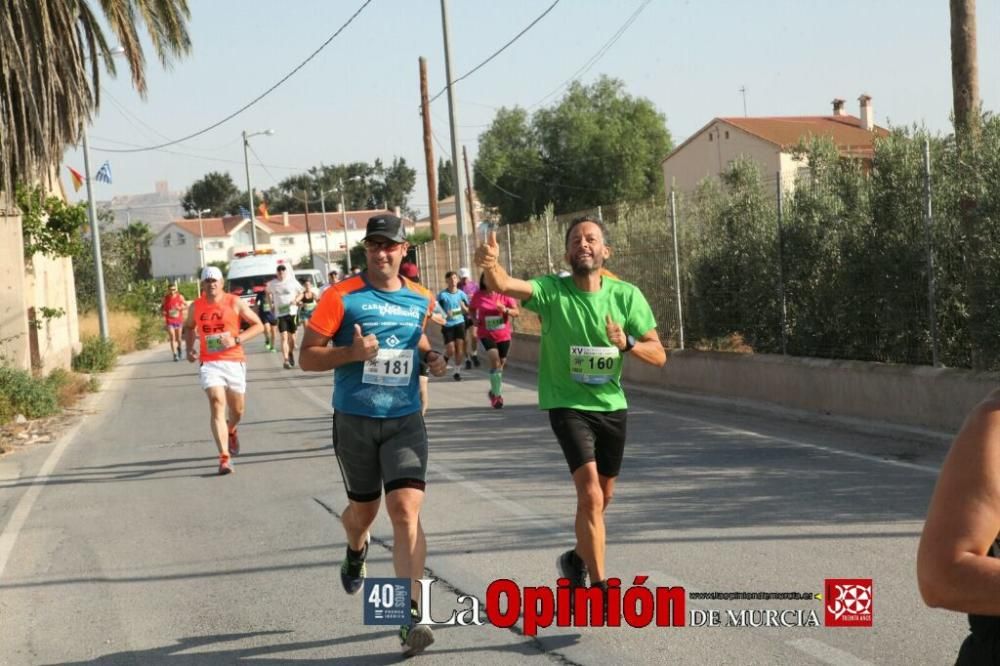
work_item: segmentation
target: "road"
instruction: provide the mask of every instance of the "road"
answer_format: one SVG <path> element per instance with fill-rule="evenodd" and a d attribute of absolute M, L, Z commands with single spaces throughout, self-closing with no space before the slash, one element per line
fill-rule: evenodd
<path fill-rule="evenodd" d="M 255 663 L 385 664 L 400 660 L 395 628 L 363 625 L 361 597 L 346 596 L 337 576 L 345 544 L 338 519 L 346 500 L 329 440 L 331 375 L 281 369 L 280 359 L 254 345 L 249 360 L 248 411 L 240 432 L 243 450 L 232 476 L 217 477 L 205 403 L 193 365 L 171 362 L 164 348 L 126 356 L 89 403 L 92 413 L 60 441 L 0 458 L 0 662 L 7 664 L 215 664 L 251 660 Z M 548 627 L 526 637 L 521 622 L 508 630 L 492 626 L 438 627 L 436 643 L 419 661 L 437 664 L 854 664 L 952 663 L 965 633 L 964 617 L 923 607 L 915 584 L 915 553 L 924 514 L 946 445 L 900 440 L 712 404 L 633 393 L 624 472 L 608 514 L 608 569 L 630 587 L 636 574 L 648 575 L 647 586 L 682 586 L 689 592 L 822 592 L 825 578 L 873 579 L 872 628 L 824 627 L 824 601 L 687 601 L 686 613 L 717 609 L 725 626 L 728 610 L 771 609 L 816 612 L 819 627 Z M 504 410 L 489 409 L 485 371 L 466 372 L 466 381 L 434 380 L 431 385 L 429 490 L 424 509 L 435 620 L 470 604 L 457 602 L 458 593 L 484 600 L 490 582 L 508 577 L 522 586 L 555 585 L 555 557 L 571 545 L 575 499 L 561 453 L 535 403 L 534 376 L 524 369 L 507 372 Z M 368 575 L 391 576 L 391 527 L 382 515 L 374 528 Z"/>

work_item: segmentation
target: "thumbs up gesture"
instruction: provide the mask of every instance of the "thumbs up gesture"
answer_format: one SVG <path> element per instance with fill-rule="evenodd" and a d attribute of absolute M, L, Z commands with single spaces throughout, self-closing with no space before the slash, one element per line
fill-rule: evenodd
<path fill-rule="evenodd" d="M 610 314 L 606 314 L 606 332 L 610 343 L 620 350 L 624 350 L 628 344 L 626 334 L 620 325 L 612 319 Z"/>
<path fill-rule="evenodd" d="M 475 253 L 475 264 L 480 268 L 484 270 L 489 270 L 493 268 L 498 264 L 499 256 L 499 246 L 497 242 L 495 229 L 488 232 L 486 243 L 478 246 Z"/>
<path fill-rule="evenodd" d="M 352 343 L 352 350 L 354 358 L 359 361 L 368 361 L 374 359 L 377 355 L 379 348 L 378 340 L 374 334 L 363 335 L 360 324 L 354 324 L 354 335 Z"/>

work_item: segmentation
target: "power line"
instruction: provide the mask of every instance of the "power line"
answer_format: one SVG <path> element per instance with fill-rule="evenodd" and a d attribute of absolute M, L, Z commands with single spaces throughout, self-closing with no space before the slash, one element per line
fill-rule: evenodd
<path fill-rule="evenodd" d="M 496 51 L 472 69 L 463 75 L 452 81 L 430 99 L 427 103 L 432 103 L 448 90 L 448 88 L 470 76 L 488 63 L 514 43 L 522 36 L 526 33 L 558 5 L 561 0 L 555 0 L 552 4 L 537 17 L 533 21 L 510 40 Z"/>
<path fill-rule="evenodd" d="M 651 0 L 644 0 L 643 2 L 602 47 L 569 78 L 540 100 L 528 107 L 528 109 L 532 109 L 540 105 L 569 84 L 579 78 L 597 63 L 618 40 L 638 17 L 645 8 L 650 4 Z"/>
<path fill-rule="evenodd" d="M 348 27 L 364 10 L 373 0 L 365 0 L 349 19 L 318 48 L 304 60 L 276 83 L 245 105 L 221 120 L 199 131 L 176 140 L 154 146 L 132 149 L 100 149 L 104 152 L 123 153 L 133 153 L 154 150 L 181 143 L 206 133 L 218 127 L 239 115 L 263 99 L 293 76 L 314 58 Z"/>
<path fill-rule="evenodd" d="M 155 152 L 186 157 L 208 161 L 230 164 L 243 165 L 243 160 L 233 160 L 211 157 L 189 153 L 164 149 L 155 149 Z M 133 146 L 138 145 L 113 139 L 91 135 L 92 137 L 102 141 L 124 145 Z M 270 164 L 270 168 L 280 169 L 292 171 L 301 171 L 306 170 L 302 167 L 295 167 Z M 91 147 L 91 151 L 107 152 L 106 149 Z"/>

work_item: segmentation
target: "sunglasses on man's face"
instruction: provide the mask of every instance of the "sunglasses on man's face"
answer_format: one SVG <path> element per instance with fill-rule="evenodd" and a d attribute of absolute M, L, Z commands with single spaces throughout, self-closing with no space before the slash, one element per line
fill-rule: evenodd
<path fill-rule="evenodd" d="M 384 250 L 390 253 L 403 244 L 391 241 L 383 241 L 365 240 L 364 245 L 366 250 L 375 252 Z"/>

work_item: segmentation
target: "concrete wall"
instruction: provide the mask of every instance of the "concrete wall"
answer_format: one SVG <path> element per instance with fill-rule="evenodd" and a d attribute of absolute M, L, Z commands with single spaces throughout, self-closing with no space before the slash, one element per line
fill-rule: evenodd
<path fill-rule="evenodd" d="M 21 228 L 21 219 L 12 203 L 0 191 L 0 363 L 24 370 L 30 370 L 31 364 L 27 310 L 25 306 L 25 269 Z"/>
<path fill-rule="evenodd" d="M 896 366 L 862 362 L 789 357 L 757 354 L 749 355 L 719 352 L 701 352 L 687 350 L 670 352 L 666 367 L 656 368 L 634 361 L 626 362 L 623 379 L 627 384 L 746 400 L 821 414 L 855 418 L 946 432 L 957 432 L 968 412 L 992 390 L 1000 386 L 1000 374 L 923 366 Z M 539 337 L 516 333 L 510 357 L 513 362 L 537 368 Z"/>
<path fill-rule="evenodd" d="M 688 142 L 669 156 L 662 164 L 665 190 L 670 191 L 672 181 L 677 192 L 689 192 L 695 190 L 698 184 L 706 177 L 716 178 L 729 167 L 730 162 L 742 156 L 752 159 L 759 165 L 763 178 L 770 178 L 782 167 L 779 150 L 776 146 L 724 122 L 714 122 Z"/>

